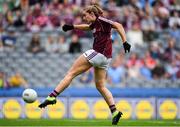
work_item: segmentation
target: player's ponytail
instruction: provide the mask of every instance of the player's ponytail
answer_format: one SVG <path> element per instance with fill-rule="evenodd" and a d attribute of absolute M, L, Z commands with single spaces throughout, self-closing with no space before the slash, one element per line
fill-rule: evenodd
<path fill-rule="evenodd" d="M 102 16 L 103 14 L 103 10 L 99 7 L 101 6 L 96 5 L 92 5 L 97 9 L 98 13 L 98 16 Z"/>
<path fill-rule="evenodd" d="M 91 13 L 93 12 L 95 16 L 99 17 L 97 16 L 103 16 L 103 11 L 100 7 L 99 5 L 95 4 L 90 6 L 89 6 L 84 9 L 86 12 Z"/>

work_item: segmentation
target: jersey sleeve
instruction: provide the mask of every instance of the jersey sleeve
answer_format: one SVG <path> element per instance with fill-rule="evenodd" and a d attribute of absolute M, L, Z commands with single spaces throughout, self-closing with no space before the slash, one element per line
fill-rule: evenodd
<path fill-rule="evenodd" d="M 103 17 L 99 17 L 99 19 L 109 24 L 109 25 L 113 25 L 114 21 L 107 19 Z"/>

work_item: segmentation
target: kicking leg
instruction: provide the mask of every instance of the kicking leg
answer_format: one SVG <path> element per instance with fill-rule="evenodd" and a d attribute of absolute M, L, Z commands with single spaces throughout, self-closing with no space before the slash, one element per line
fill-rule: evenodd
<path fill-rule="evenodd" d="M 95 81 L 96 87 L 101 94 L 104 98 L 110 109 L 112 114 L 112 124 L 115 125 L 117 124 L 122 114 L 121 112 L 116 110 L 115 103 L 112 95 L 110 91 L 105 87 L 106 75 L 106 70 L 99 68 L 95 68 Z"/>
<path fill-rule="evenodd" d="M 74 78 L 78 75 L 84 72 L 93 66 L 88 62 L 88 61 L 82 54 L 74 63 L 70 69 L 67 73 L 66 75 L 57 86 L 53 92 L 48 96 L 44 102 L 39 105 L 40 108 L 43 108 L 50 104 L 55 104 L 56 102 L 56 98 L 59 94 L 60 93 L 64 91 L 64 89 L 66 89 L 70 84 L 73 79 Z"/>
<path fill-rule="evenodd" d="M 88 61 L 82 54 L 74 63 L 70 69 L 67 73 L 63 80 L 61 80 L 61 81 L 55 89 L 58 93 L 60 93 L 66 88 L 69 86 L 73 78 L 74 78 L 78 75 L 86 71 L 93 66 L 88 62 Z"/>

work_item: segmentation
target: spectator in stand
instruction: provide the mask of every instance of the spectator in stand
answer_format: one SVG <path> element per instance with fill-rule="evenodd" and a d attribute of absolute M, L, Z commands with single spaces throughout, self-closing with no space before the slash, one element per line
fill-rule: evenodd
<path fill-rule="evenodd" d="M 6 74 L 2 71 L 0 71 L 0 88 L 9 88 L 9 82 L 8 82 Z"/>
<path fill-rule="evenodd" d="M 153 59 L 161 59 L 162 55 L 161 57 L 162 54 L 161 49 L 158 43 L 159 42 L 154 41 L 152 42 L 151 42 L 150 47 L 149 51 L 150 49 L 150 54 Z"/>
<path fill-rule="evenodd" d="M 34 18 L 36 18 L 40 16 L 41 14 L 41 7 L 40 3 L 36 3 L 34 6 L 34 8 L 32 14 Z"/>
<path fill-rule="evenodd" d="M 0 39 L 0 53 L 4 51 L 4 47 L 2 41 Z"/>
<path fill-rule="evenodd" d="M 178 66 L 178 70 L 176 74 L 177 79 L 180 79 L 180 53 L 179 51 L 176 55 L 176 59 L 175 57 L 177 68 Z"/>
<path fill-rule="evenodd" d="M 140 77 L 143 79 L 147 80 L 151 80 L 152 79 L 152 75 L 151 70 L 145 65 L 147 64 L 142 64 L 142 67 L 141 65 L 139 72 L 140 70 Z"/>
<path fill-rule="evenodd" d="M 116 86 L 123 82 L 124 79 L 126 75 L 126 70 L 123 63 L 124 61 L 124 57 L 120 56 L 122 57 L 119 56 L 117 57 L 113 60 L 112 64 L 108 70 L 107 74 L 108 78 L 108 84 L 111 86 Z"/>
<path fill-rule="evenodd" d="M 3 27 L 4 23 L 4 17 L 2 13 L 0 11 L 0 32 L 1 32 L 4 26 Z"/>
<path fill-rule="evenodd" d="M 94 74 L 93 70 L 94 71 L 92 67 L 91 69 L 90 69 L 87 71 L 85 73 L 81 74 L 80 78 L 80 82 L 85 84 L 89 84 L 93 83 L 94 77 L 93 72 Z"/>
<path fill-rule="evenodd" d="M 73 53 L 78 53 L 82 52 L 82 46 L 80 42 L 79 41 L 79 37 L 75 34 L 73 34 L 72 37 L 71 42 L 69 46 L 69 53 L 75 54 Z"/>
<path fill-rule="evenodd" d="M 33 9 L 29 9 L 28 13 L 26 17 L 26 26 L 28 29 L 29 30 L 33 32 L 39 32 L 41 27 L 39 25 L 39 21 L 37 19 L 40 15 L 41 17 L 41 7 L 39 3 L 37 3 L 35 4 Z"/>
<path fill-rule="evenodd" d="M 5 48 L 5 49 L 10 50 L 14 49 L 15 47 L 16 42 L 16 38 L 14 29 L 9 28 L 8 33 L 4 35 L 2 35 L 2 41 Z"/>
<path fill-rule="evenodd" d="M 134 43 L 131 45 L 134 45 L 134 50 L 135 48 L 136 47 L 144 45 L 143 44 L 143 34 L 140 28 L 140 24 L 137 22 L 133 22 L 132 27 L 132 29 L 128 30 L 127 33 L 127 37 L 128 41 Z"/>
<path fill-rule="evenodd" d="M 180 45 L 180 35 L 179 37 L 180 33 L 180 30 L 177 25 L 174 25 L 174 26 L 170 28 L 169 33 L 171 37 L 176 39 L 176 40 Z"/>
<path fill-rule="evenodd" d="M 171 28 L 175 26 L 180 27 L 180 16 L 178 12 L 179 11 L 174 11 L 173 14 L 173 16 L 169 18 L 169 25 Z"/>
<path fill-rule="evenodd" d="M 18 73 L 16 73 L 9 78 L 9 82 L 11 87 L 22 87 L 27 88 L 28 87 L 28 83 L 27 82 L 21 74 L 17 72 Z"/>
<path fill-rule="evenodd" d="M 21 10 L 16 10 L 15 14 L 16 14 L 14 18 L 13 26 L 16 27 L 23 27 L 24 26 L 24 22 L 22 18 L 22 15 L 21 12 L 22 14 Z"/>
<path fill-rule="evenodd" d="M 144 17 L 141 22 L 141 28 L 143 31 L 143 33 L 144 41 L 148 42 L 154 40 L 155 36 L 156 36 L 155 27 L 155 23 L 153 19 L 149 14 L 145 14 Z"/>
<path fill-rule="evenodd" d="M 123 6 L 128 5 L 129 1 L 127 0 L 122 0 L 118 1 L 116 0 L 118 6 Z"/>
<path fill-rule="evenodd" d="M 130 0 L 129 2 L 131 5 L 132 6 L 137 9 L 142 9 L 143 7 L 142 2 L 139 0 Z"/>
<path fill-rule="evenodd" d="M 49 8 L 52 10 L 58 10 L 59 6 L 59 0 L 51 0 L 53 1 L 49 4 Z"/>
<path fill-rule="evenodd" d="M 140 69 L 141 65 L 142 67 L 143 61 L 138 57 L 140 56 L 136 53 L 134 52 L 129 56 L 131 57 L 127 60 L 126 64 L 127 62 L 126 67 L 127 65 L 127 70 L 128 78 L 133 79 L 141 78 Z"/>
<path fill-rule="evenodd" d="M 168 9 L 164 7 L 159 5 L 157 12 L 158 12 L 159 19 L 158 23 L 159 23 L 161 30 L 166 29 L 169 27 L 169 13 L 170 13 Z"/>
<path fill-rule="evenodd" d="M 159 63 L 152 69 L 152 75 L 153 79 L 158 80 L 164 78 L 165 78 L 166 70 L 165 72 L 165 67 Z"/>
<path fill-rule="evenodd" d="M 56 42 L 53 36 L 51 35 L 49 35 L 45 44 L 45 51 L 49 53 L 54 53 L 58 51 L 57 43 Z"/>
<path fill-rule="evenodd" d="M 49 19 L 48 18 L 44 12 L 40 12 L 42 13 L 35 19 L 35 21 L 40 28 L 41 28 L 45 27 L 48 23 Z"/>
<path fill-rule="evenodd" d="M 60 26 L 60 22 L 61 22 L 59 14 L 59 11 L 55 10 L 53 10 L 51 15 L 49 17 L 51 23 L 54 28 L 55 26 L 55 28 Z"/>
<path fill-rule="evenodd" d="M 32 53 L 38 53 L 42 51 L 43 51 L 43 47 L 42 49 L 40 42 L 40 38 L 38 34 L 34 34 L 30 43 L 28 47 L 28 51 Z"/>
<path fill-rule="evenodd" d="M 29 8 L 29 0 L 21 0 L 20 2 L 20 6 L 22 11 L 27 11 Z"/>
<path fill-rule="evenodd" d="M 166 72 L 166 77 L 170 79 L 175 80 L 177 79 L 177 75 L 176 75 L 179 69 L 179 68 L 176 63 L 176 60 L 173 60 L 171 63 L 166 66 L 166 69 L 165 67 L 167 74 Z"/>
<path fill-rule="evenodd" d="M 37 20 L 33 20 L 33 22 L 30 27 L 29 29 L 30 31 L 35 33 L 40 32 L 41 29 L 39 25 L 38 24 Z"/>
<path fill-rule="evenodd" d="M 130 13 L 131 15 L 129 8 L 127 6 L 123 6 L 122 9 L 122 15 L 120 17 L 120 21 L 124 27 L 126 31 L 127 30 L 129 29 Z M 107 14 L 106 13 L 106 15 L 107 15 Z"/>
<path fill-rule="evenodd" d="M 13 14 L 11 10 L 9 10 L 6 12 L 5 19 L 7 23 L 7 26 L 9 26 L 13 25 L 14 21 L 13 16 Z"/>
<path fill-rule="evenodd" d="M 150 70 L 154 69 L 157 64 L 156 60 L 151 56 L 150 51 L 146 51 L 143 59 L 145 64 Z"/>
<path fill-rule="evenodd" d="M 0 1 L 0 12 L 2 12 L 2 14 L 6 14 L 9 9 L 10 11 L 10 9 L 7 2 L 3 1 Z"/>
<path fill-rule="evenodd" d="M 57 49 L 58 47 L 57 52 L 62 53 L 67 53 L 69 48 L 69 44 L 67 44 L 66 40 L 64 35 L 60 35 L 58 40 L 57 47 Z"/>
<path fill-rule="evenodd" d="M 107 7 L 108 10 L 115 10 L 117 7 L 116 1 L 114 0 L 108 0 Z"/>
<path fill-rule="evenodd" d="M 175 45 L 175 41 L 176 42 L 174 38 L 169 38 L 168 41 L 168 47 L 165 48 L 164 55 L 163 57 L 165 62 L 172 62 L 172 61 L 175 57 L 176 53 L 178 50 Z"/>
<path fill-rule="evenodd" d="M 176 61 L 176 64 L 179 68 L 180 70 L 180 52 L 177 52 L 174 60 Z"/>
<path fill-rule="evenodd" d="M 41 3 L 45 0 L 28 0 L 29 4 L 29 6 L 33 6 L 37 4 L 37 3 Z"/>
<path fill-rule="evenodd" d="M 179 78 L 180 80 L 180 68 L 176 74 L 178 80 Z"/>
<path fill-rule="evenodd" d="M 128 59 L 126 63 L 127 63 L 127 67 L 130 68 L 134 66 L 140 62 L 140 60 L 138 54 L 134 52 L 132 52 L 129 59 Z"/>
<path fill-rule="evenodd" d="M 72 9 L 70 8 L 66 8 L 64 11 L 64 19 L 63 17 L 64 21 L 65 22 L 69 24 L 72 24 L 74 20 L 74 16 L 72 12 Z"/>
<path fill-rule="evenodd" d="M 29 9 L 26 16 L 25 22 L 26 26 L 26 27 L 29 31 L 31 28 L 31 24 L 32 26 L 34 18 L 33 15 L 33 10 L 31 9 Z"/>
<path fill-rule="evenodd" d="M 129 79 L 140 79 L 141 77 L 140 73 L 139 69 L 140 71 L 140 66 L 142 65 L 139 64 L 137 64 L 131 67 L 132 68 L 127 68 L 127 75 Z"/>

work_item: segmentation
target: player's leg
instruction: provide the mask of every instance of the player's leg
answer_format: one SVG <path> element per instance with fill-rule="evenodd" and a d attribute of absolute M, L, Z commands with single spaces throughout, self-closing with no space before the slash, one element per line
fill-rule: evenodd
<path fill-rule="evenodd" d="M 105 69 L 97 68 L 95 67 L 94 71 L 95 75 L 95 84 L 97 89 L 101 94 L 104 98 L 106 102 L 109 106 L 112 105 L 116 104 L 115 103 L 111 93 L 105 86 L 106 76 L 106 71 Z"/>
<path fill-rule="evenodd" d="M 81 55 L 74 63 L 70 69 L 67 73 L 66 75 L 60 82 L 54 90 L 46 99 L 46 100 L 38 106 L 41 108 L 43 108 L 50 104 L 55 104 L 56 102 L 56 98 L 60 93 L 64 91 L 64 89 L 68 87 L 73 79 L 74 78 L 78 75 L 84 72 L 90 68 L 92 67 L 92 66 L 84 56 L 85 55 Z"/>
<path fill-rule="evenodd" d="M 106 75 L 106 70 L 101 68 L 95 68 L 95 81 L 96 87 L 101 94 L 104 98 L 110 109 L 112 114 L 112 124 L 115 125 L 117 124 L 122 114 L 119 110 L 118 112 L 115 105 L 114 99 L 110 91 L 105 87 Z"/>
<path fill-rule="evenodd" d="M 55 89 L 58 93 L 60 93 L 66 88 L 69 86 L 73 78 L 74 78 L 78 75 L 86 71 L 90 68 L 92 67 L 92 66 L 84 56 L 85 55 L 81 55 L 74 63 L 70 69 L 67 73 L 63 80 L 61 80 L 61 81 Z"/>

